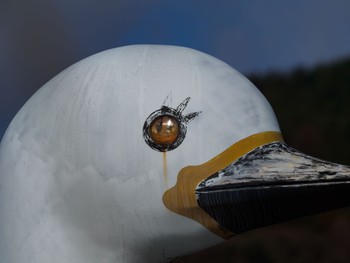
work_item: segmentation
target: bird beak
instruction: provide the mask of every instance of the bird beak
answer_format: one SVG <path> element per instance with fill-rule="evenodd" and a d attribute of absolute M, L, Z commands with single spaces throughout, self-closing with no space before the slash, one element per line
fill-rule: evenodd
<path fill-rule="evenodd" d="M 195 186 L 194 195 L 199 208 L 206 212 L 217 224 L 205 222 L 201 219 L 195 218 L 195 220 L 201 223 L 213 232 L 227 239 L 234 233 L 240 233 L 252 229 L 269 225 L 350 205 L 350 167 L 324 161 L 304 154 L 290 147 L 282 141 L 274 141 L 253 149 L 223 168 L 213 173 Z M 192 167 L 192 174 L 197 173 Z M 188 206 L 187 210 L 196 209 Z"/>

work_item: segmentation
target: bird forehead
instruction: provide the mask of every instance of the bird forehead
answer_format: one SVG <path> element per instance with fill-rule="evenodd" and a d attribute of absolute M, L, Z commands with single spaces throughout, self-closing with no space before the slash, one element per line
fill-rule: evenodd
<path fill-rule="evenodd" d="M 186 48 L 163 46 L 154 46 L 140 45 L 109 50 L 90 57 L 68 68 L 45 85 L 27 104 L 17 117 L 17 126 L 27 133 L 41 131 L 35 136 L 55 145 L 56 151 L 64 153 L 68 158 L 77 160 L 83 168 L 87 163 L 93 162 L 111 176 L 116 169 L 130 174 L 134 169 L 154 169 L 154 163 L 162 159 L 161 155 L 153 150 L 143 141 L 142 128 L 148 116 L 165 105 L 175 109 L 187 96 L 191 99 L 184 110 L 184 114 L 199 111 L 203 112 L 188 126 L 186 137 L 180 146 L 167 155 L 168 168 L 177 171 L 187 165 L 202 163 L 212 158 L 237 141 L 256 133 L 273 130 L 279 131 L 272 109 L 260 92 L 244 77 L 228 65 L 206 54 Z M 24 119 L 28 125 L 22 125 Z M 46 128 L 40 130 L 43 124 Z"/>

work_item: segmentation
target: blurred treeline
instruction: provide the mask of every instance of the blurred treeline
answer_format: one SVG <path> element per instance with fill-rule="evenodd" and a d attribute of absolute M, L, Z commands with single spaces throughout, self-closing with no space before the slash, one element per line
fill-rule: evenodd
<path fill-rule="evenodd" d="M 264 75 L 252 75 L 248 78 L 258 87 L 267 98 L 274 109 L 286 142 L 298 150 L 323 159 L 350 165 L 350 142 L 349 138 L 350 132 L 350 58 L 332 64 L 318 66 L 312 69 L 299 68 L 290 73 L 271 73 Z M 184 263 L 207 262 L 225 263 L 223 262 L 244 263 L 344 263 L 350 262 L 350 208 L 337 210 L 243 233 L 218 246 L 184 258 L 178 262 Z"/>
<path fill-rule="evenodd" d="M 299 68 L 290 73 L 271 73 L 263 76 L 257 75 L 253 75 L 249 78 L 262 92 L 267 98 L 273 107 L 276 114 L 286 142 L 297 149 L 317 157 L 335 162 L 350 164 L 350 91 L 350 58 L 327 65 L 321 65 L 311 69 L 307 69 Z"/>
<path fill-rule="evenodd" d="M 267 98 L 274 109 L 286 142 L 293 147 L 317 157 L 336 162 L 345 163 L 350 165 L 350 153 L 349 155 L 350 144 L 350 58 L 332 64 L 319 66 L 313 69 L 306 69 L 300 68 L 290 73 L 272 73 L 265 75 L 252 75 L 249 78 L 262 92 Z"/>

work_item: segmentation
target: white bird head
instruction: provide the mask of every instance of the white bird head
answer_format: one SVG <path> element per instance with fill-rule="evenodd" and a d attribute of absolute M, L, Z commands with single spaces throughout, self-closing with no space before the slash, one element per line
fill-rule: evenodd
<path fill-rule="evenodd" d="M 274 222 L 266 219 L 256 224 L 248 220 L 248 226 L 231 226 L 227 221 L 230 217 L 214 210 L 218 205 L 206 201 L 211 188 L 217 193 L 233 185 L 248 185 L 250 190 L 256 186 L 241 170 L 247 171 L 259 186 L 267 184 L 261 182 L 261 176 L 265 175 L 270 184 L 273 173 L 262 172 L 259 156 L 264 145 L 285 148 L 275 116 L 268 102 L 251 82 L 228 65 L 208 55 L 188 48 L 151 45 L 138 45 L 113 49 L 94 55 L 75 64 L 59 74 L 40 89 L 23 107 L 11 123 L 1 143 L 0 158 L 0 257 L 3 262 L 14 263 L 73 263 L 162 262 L 215 244 L 231 234 Z M 254 156 L 254 171 L 242 168 L 250 154 Z M 288 162 L 298 154 L 288 148 L 282 158 Z M 226 211 L 232 211 L 232 205 L 226 202 Z M 315 158 L 310 160 L 303 156 L 301 163 L 308 159 L 313 165 Z M 240 166 L 229 165 L 239 160 Z M 337 166 L 338 171 L 344 171 L 345 167 Z M 236 177 L 229 176 L 235 168 Z M 294 180 L 289 174 L 285 178 Z M 297 164 L 294 171 L 300 168 Z"/>

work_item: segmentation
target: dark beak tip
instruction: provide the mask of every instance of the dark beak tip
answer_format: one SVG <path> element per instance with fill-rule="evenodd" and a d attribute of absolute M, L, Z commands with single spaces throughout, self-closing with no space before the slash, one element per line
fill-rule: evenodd
<path fill-rule="evenodd" d="M 223 170 L 218 172 L 201 183 L 196 190 L 197 201 L 200 206 L 223 227 L 234 233 L 240 233 L 252 229 L 266 226 L 343 207 L 350 206 L 350 171 L 348 167 L 325 162 L 302 154 L 282 143 L 273 143 L 265 147 L 261 147 L 241 158 Z M 277 170 L 270 169 L 271 174 L 257 174 L 256 178 L 253 173 L 247 173 L 247 169 L 259 170 L 263 165 L 269 165 Z M 276 153 L 284 161 L 277 164 L 270 156 L 276 157 Z M 291 165 L 296 167 L 293 173 L 286 173 Z M 297 164 L 292 163 L 293 160 L 299 160 Z M 243 170 L 244 177 L 238 173 Z M 283 166 L 276 165 L 287 165 L 285 171 Z"/>

